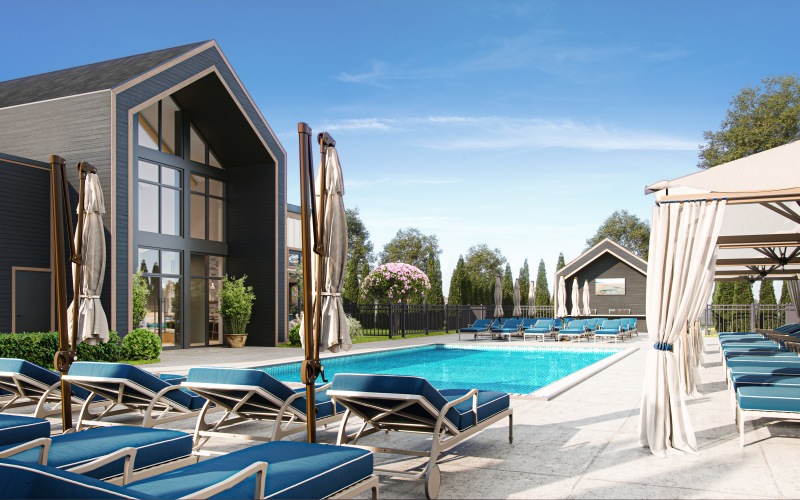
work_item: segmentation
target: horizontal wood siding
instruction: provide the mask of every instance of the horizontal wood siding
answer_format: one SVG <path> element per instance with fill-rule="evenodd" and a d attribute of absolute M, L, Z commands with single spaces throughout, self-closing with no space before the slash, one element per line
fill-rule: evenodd
<path fill-rule="evenodd" d="M 12 330 L 12 267 L 50 268 L 50 182 L 49 171 L 0 159 L 0 211 L 3 215 L 0 219 L 0 296 L 0 332 L 6 333 Z M 41 299 L 50 301 L 50 296 Z"/>
<path fill-rule="evenodd" d="M 111 217 L 113 208 L 111 202 L 111 160 L 110 127 L 111 121 L 110 90 L 88 94 L 24 105 L 0 110 L 0 151 L 6 154 L 21 156 L 49 164 L 51 154 L 59 155 L 67 161 L 67 173 L 73 210 L 77 206 L 78 178 L 76 166 L 78 162 L 87 161 L 96 167 L 106 203 L 106 211 L 103 220 L 106 231 L 107 263 L 111 257 Z M 110 263 L 107 267 L 101 298 L 106 315 L 110 315 L 111 293 L 111 268 Z M 49 208 L 49 183 L 44 201 Z M 77 222 L 73 211 L 73 223 Z"/>
<path fill-rule="evenodd" d="M 268 246 L 265 241 L 257 246 L 261 257 L 252 264 L 254 268 L 245 269 L 247 276 L 264 275 L 264 280 L 270 282 L 271 298 L 263 291 L 258 295 L 259 308 L 270 309 L 273 319 L 276 303 L 278 311 L 286 311 L 285 274 L 285 226 L 286 158 L 278 142 L 272 135 L 216 48 L 210 48 L 118 94 L 116 99 L 117 203 L 117 240 L 118 244 L 117 261 L 117 328 L 121 331 L 127 330 L 128 302 L 128 281 L 132 269 L 128 259 L 128 231 L 129 217 L 128 196 L 129 176 L 128 111 L 133 108 L 159 94 L 181 84 L 185 80 L 211 67 L 215 66 L 278 162 L 278 165 L 262 165 L 244 168 L 242 172 L 254 175 L 253 184 L 258 188 L 251 199 L 241 201 L 263 204 L 262 209 L 248 213 L 244 220 L 249 224 L 251 234 L 263 231 L 270 239 Z M 227 226 L 230 238 L 231 226 L 237 223 L 230 214 L 237 201 L 229 188 Z M 285 314 L 278 314 L 278 329 L 286 329 Z M 278 198 L 274 196 L 275 168 L 277 168 Z M 237 166 L 228 170 L 236 178 L 234 171 L 242 167 Z M 267 185 L 266 177 L 271 179 Z M 255 172 L 259 168 L 264 171 Z"/>
<path fill-rule="evenodd" d="M 272 170 L 263 165 L 248 167 L 238 167 L 230 169 L 227 188 L 227 233 L 229 248 L 227 267 L 228 274 L 238 277 L 247 274 L 247 283 L 253 287 L 256 299 L 250 325 L 248 327 L 248 345 L 265 346 L 275 346 L 277 339 L 275 326 L 276 322 L 276 311 L 274 305 L 278 299 L 278 291 L 275 287 L 274 263 L 276 258 L 275 241 L 274 201 L 274 176 Z"/>
<path fill-rule="evenodd" d="M 646 306 L 646 276 L 607 252 L 583 268 L 576 274 L 571 276 L 566 280 L 567 302 L 568 312 L 572 309 L 571 291 L 574 282 L 573 278 L 578 277 L 579 293 L 579 302 L 582 306 L 582 296 L 584 281 L 588 278 L 590 289 L 590 309 L 597 309 L 597 315 L 601 316 L 608 313 L 609 309 L 631 309 L 631 315 L 644 315 Z M 625 295 L 613 296 L 595 294 L 595 286 L 597 278 L 625 278 Z"/>

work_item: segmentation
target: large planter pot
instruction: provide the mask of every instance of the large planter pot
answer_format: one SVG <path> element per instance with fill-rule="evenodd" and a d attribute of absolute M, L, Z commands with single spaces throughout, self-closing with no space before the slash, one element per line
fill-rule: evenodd
<path fill-rule="evenodd" d="M 245 346 L 247 336 L 246 332 L 242 334 L 223 334 L 225 346 L 226 345 L 233 348 L 241 348 Z"/>

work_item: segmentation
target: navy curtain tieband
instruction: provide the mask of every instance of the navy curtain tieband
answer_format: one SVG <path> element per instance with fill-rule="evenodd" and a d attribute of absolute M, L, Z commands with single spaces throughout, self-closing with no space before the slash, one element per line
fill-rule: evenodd
<path fill-rule="evenodd" d="M 654 349 L 661 351 L 672 351 L 674 345 L 667 343 L 662 342 L 658 342 L 653 345 Z"/>

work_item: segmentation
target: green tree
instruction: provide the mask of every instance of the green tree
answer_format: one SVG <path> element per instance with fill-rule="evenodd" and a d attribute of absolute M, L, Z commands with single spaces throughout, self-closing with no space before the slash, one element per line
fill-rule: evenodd
<path fill-rule="evenodd" d="M 343 299 L 356 304 L 361 296 L 360 290 L 361 284 L 368 273 L 375 258 L 373 253 L 374 249 L 369 232 L 360 217 L 359 211 L 357 207 L 353 209 L 346 209 L 346 216 L 348 235 L 348 249 L 344 283 L 342 293 Z"/>
<path fill-rule="evenodd" d="M 564 267 L 566 266 L 564 257 L 563 252 L 558 254 L 559 255 L 556 267 L 556 272 L 557 272 Z"/>
<path fill-rule="evenodd" d="M 790 293 L 788 287 L 787 281 L 783 280 L 780 297 L 780 304 L 791 304 L 792 302 Z"/>
<path fill-rule="evenodd" d="M 773 305 L 777 303 L 775 294 L 774 285 L 774 281 L 769 279 L 762 280 L 761 286 L 759 292 L 759 304 L 769 304 Z"/>
<path fill-rule="evenodd" d="M 747 280 L 739 280 L 734 282 L 734 292 L 735 296 L 734 298 L 735 304 L 744 305 L 754 304 L 755 300 L 752 290 L 752 283 Z M 743 332 L 750 331 L 751 321 L 750 309 L 746 310 L 740 310 L 736 316 L 734 324 L 735 326 L 735 331 Z"/>
<path fill-rule="evenodd" d="M 594 246 L 606 238 L 609 238 L 643 259 L 647 260 L 648 256 L 650 233 L 650 225 L 649 221 L 643 220 L 623 209 L 616 211 L 604 221 L 598 229 L 595 235 L 586 241 L 587 248 Z"/>
<path fill-rule="evenodd" d="M 800 81 L 796 75 L 785 75 L 781 76 L 768 76 L 762 80 L 763 87 L 745 87 L 733 98 L 718 131 L 704 131 L 705 144 L 700 146 L 698 167 L 704 169 L 741 158 L 795 141 L 800 138 Z"/>
<path fill-rule="evenodd" d="M 735 303 L 735 282 L 731 281 L 716 281 L 714 291 L 712 298 L 712 304 L 717 305 L 731 305 Z M 725 331 L 732 331 L 731 323 L 732 314 L 730 311 L 718 310 L 714 312 L 714 323 L 715 327 L 718 332 Z"/>
<path fill-rule="evenodd" d="M 529 295 L 530 273 L 528 259 L 526 258 L 522 267 L 519 272 L 519 273 L 521 304 L 526 306 L 528 303 Z"/>
<path fill-rule="evenodd" d="M 766 279 L 761 282 L 759 293 L 759 306 L 767 306 L 770 308 L 759 308 L 758 324 L 758 328 L 769 328 L 779 326 L 780 320 L 776 310 L 768 306 L 773 306 L 777 303 L 774 288 L 774 280 Z"/>
<path fill-rule="evenodd" d="M 505 270 L 502 277 L 503 298 L 502 303 L 504 306 L 508 306 L 513 307 L 513 293 L 514 281 L 510 265 L 506 262 Z"/>
<path fill-rule="evenodd" d="M 451 276 L 448 297 L 448 304 L 465 304 L 466 302 L 462 294 L 461 283 L 465 275 L 464 262 L 463 256 L 460 255 L 455 268 Z"/>
<path fill-rule="evenodd" d="M 506 259 L 498 249 L 491 250 L 486 244 L 479 244 L 469 248 L 465 257 L 465 268 L 468 280 L 471 285 L 470 304 L 491 304 L 494 302 L 493 295 L 496 276 L 501 276 Z"/>
<path fill-rule="evenodd" d="M 150 293 L 150 287 L 147 279 L 142 276 L 142 271 L 140 270 L 133 275 L 132 284 L 132 324 L 134 329 L 141 325 L 147 313 L 147 305 Z"/>
<path fill-rule="evenodd" d="M 444 304 L 442 270 L 441 272 L 440 261 L 438 257 L 429 256 L 426 266 L 424 270 L 429 278 L 431 285 L 431 287 L 425 295 L 425 301 L 430 304 Z"/>
<path fill-rule="evenodd" d="M 435 300 L 440 301 L 432 303 L 443 303 L 441 267 L 439 257 L 442 251 L 439 247 L 438 238 L 434 235 L 426 235 L 416 228 L 400 229 L 393 239 L 386 244 L 379 257 L 380 263 L 401 262 L 409 264 L 425 271 L 431 283 L 429 293 L 438 290 Z M 429 271 L 439 269 L 437 274 L 432 276 Z"/>
<path fill-rule="evenodd" d="M 550 292 L 547 280 L 547 276 L 544 261 L 542 258 L 539 265 L 535 285 L 535 291 L 534 304 L 537 306 L 546 306 L 552 304 L 551 299 Z"/>

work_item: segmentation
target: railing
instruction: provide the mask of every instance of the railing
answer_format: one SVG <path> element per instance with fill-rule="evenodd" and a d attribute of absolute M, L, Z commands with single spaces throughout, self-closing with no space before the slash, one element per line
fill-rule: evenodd
<path fill-rule="evenodd" d="M 428 334 L 432 332 L 454 332 L 473 323 L 477 319 L 494 317 L 495 305 L 452 305 L 406 304 L 345 304 L 345 312 L 360 322 L 365 336 L 404 336 L 408 334 Z M 553 306 L 522 306 L 522 317 L 553 317 Z M 504 318 L 512 317 L 513 306 L 504 306 Z"/>
<path fill-rule="evenodd" d="M 788 322 L 796 317 L 793 306 L 782 304 L 769 304 L 761 305 L 757 304 L 743 305 L 723 305 L 713 304 L 708 306 L 703 317 L 703 322 L 709 329 L 713 328 L 718 332 L 749 332 L 758 329 L 773 329 Z"/>

